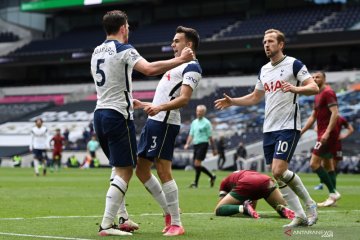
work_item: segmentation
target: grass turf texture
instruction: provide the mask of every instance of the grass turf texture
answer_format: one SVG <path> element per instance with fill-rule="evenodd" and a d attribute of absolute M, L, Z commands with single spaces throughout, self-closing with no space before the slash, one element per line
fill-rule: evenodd
<path fill-rule="evenodd" d="M 73 169 L 63 169 L 59 172 L 50 173 L 45 177 L 35 177 L 31 168 L 0 168 L 0 239 L 38 239 L 45 235 L 42 239 L 101 239 L 97 233 L 104 209 L 105 196 L 109 183 L 110 169 L 91 169 L 87 170 Z M 287 224 L 290 220 L 282 219 L 262 200 L 258 201 L 257 210 L 262 218 L 257 220 L 245 216 L 227 217 L 214 217 L 213 211 L 218 199 L 218 188 L 220 181 L 230 172 L 216 172 L 217 178 L 214 188 L 210 188 L 209 180 L 206 175 L 201 176 L 198 189 L 188 188 L 194 177 L 194 171 L 173 171 L 173 173 L 179 188 L 181 216 L 186 232 L 184 236 L 174 237 L 178 239 L 285 239 L 323 239 L 325 235 L 332 232 L 332 239 L 360 239 L 360 175 L 338 175 L 338 189 L 342 195 L 337 207 L 325 208 L 320 209 L 318 223 L 312 227 L 292 229 L 291 237 L 286 235 L 282 225 Z M 131 219 L 140 224 L 140 229 L 130 239 L 156 239 L 163 238 L 161 231 L 164 224 L 160 208 L 135 176 L 131 180 L 126 199 L 127 207 Z M 320 202 L 326 199 L 328 190 L 316 191 L 312 187 L 319 183 L 316 174 L 300 174 L 301 178 L 315 200 Z M 106 239 L 117 239 L 125 237 L 106 237 Z M 25 234 L 34 236 L 19 236 L 15 234 Z"/>

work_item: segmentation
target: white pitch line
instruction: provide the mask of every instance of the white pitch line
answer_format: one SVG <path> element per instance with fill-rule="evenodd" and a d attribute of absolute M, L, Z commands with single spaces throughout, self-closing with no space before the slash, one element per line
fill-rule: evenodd
<path fill-rule="evenodd" d="M 0 218 L 0 221 L 13 220 L 21 220 L 40 219 L 57 219 L 76 218 L 101 218 L 102 216 L 98 215 L 100 216 L 45 216 L 41 217 L 23 218 Z M 320 210 L 319 213 L 324 214 L 329 213 L 356 212 L 360 212 L 360 209 L 355 209 L 351 210 Z M 130 216 L 161 216 L 164 214 L 160 213 L 145 213 L 141 214 L 130 214 Z M 191 213 L 182 213 L 182 215 L 212 215 L 215 213 L 211 212 L 195 212 Z M 276 211 L 272 211 L 271 210 L 267 211 L 259 211 L 257 212 L 261 214 L 265 213 L 265 214 L 269 213 L 273 213 Z"/>
<path fill-rule="evenodd" d="M 79 238 L 67 237 L 50 236 L 42 235 L 36 235 L 24 234 L 10 233 L 0 232 L 0 235 L 15 236 L 26 237 L 43 238 L 52 239 L 56 239 L 73 240 L 92 240 L 90 239 Z"/>

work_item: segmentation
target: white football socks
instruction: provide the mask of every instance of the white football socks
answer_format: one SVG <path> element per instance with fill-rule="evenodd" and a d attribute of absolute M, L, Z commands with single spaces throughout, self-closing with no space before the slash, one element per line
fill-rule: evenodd
<path fill-rule="evenodd" d="M 38 174 L 39 176 L 39 166 L 40 164 L 38 159 L 34 159 L 34 170 L 37 176 Z"/>
<path fill-rule="evenodd" d="M 168 214 L 169 212 L 168 204 L 167 203 L 164 192 L 159 181 L 158 180 L 152 173 L 150 178 L 146 183 L 145 181 L 144 185 L 146 188 L 151 194 L 155 200 L 156 200 L 163 210 L 165 214 Z"/>
<path fill-rule="evenodd" d="M 180 218 L 179 206 L 178 193 L 178 188 L 176 183 L 174 179 L 172 180 L 167 182 L 163 184 L 163 189 L 168 206 L 171 217 L 171 225 L 183 226 L 182 225 Z"/>
<path fill-rule="evenodd" d="M 110 186 L 106 195 L 106 203 L 105 210 L 101 226 L 104 229 L 111 227 L 113 223 L 116 216 L 116 214 L 119 209 L 120 205 L 123 201 L 124 196 L 127 190 L 127 183 L 119 176 L 115 176 Z"/>
<path fill-rule="evenodd" d="M 282 181 L 278 180 L 279 188 L 290 209 L 294 211 L 296 217 L 299 217 L 303 219 L 307 219 L 303 208 L 297 195 L 293 192 L 291 188 L 284 183 Z"/>
<path fill-rule="evenodd" d="M 304 203 L 308 206 L 309 206 L 315 203 L 314 202 L 313 200 L 310 196 L 307 190 L 303 184 L 299 176 L 293 172 L 289 170 L 286 170 L 283 174 L 281 178 L 282 181 L 289 186 Z"/>

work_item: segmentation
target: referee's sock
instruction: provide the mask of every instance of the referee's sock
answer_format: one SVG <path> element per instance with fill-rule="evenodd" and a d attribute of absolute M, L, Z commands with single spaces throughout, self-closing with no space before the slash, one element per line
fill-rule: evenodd
<path fill-rule="evenodd" d="M 215 177 L 213 175 L 206 167 L 202 166 L 201 167 L 201 171 L 208 175 L 211 179 L 212 178 Z"/>

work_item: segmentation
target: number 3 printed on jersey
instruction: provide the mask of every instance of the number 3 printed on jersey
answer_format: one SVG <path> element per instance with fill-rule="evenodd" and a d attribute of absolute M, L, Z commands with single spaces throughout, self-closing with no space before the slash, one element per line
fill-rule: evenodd
<path fill-rule="evenodd" d="M 101 81 L 96 81 L 97 86 L 101 87 L 102 86 L 105 84 L 105 79 L 106 79 L 104 71 L 101 68 L 100 70 L 100 65 L 104 63 L 105 61 L 105 59 L 98 59 L 97 61 L 97 65 L 96 74 L 100 74 L 101 76 Z"/>

